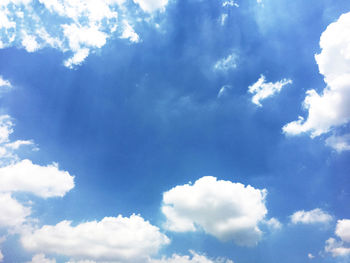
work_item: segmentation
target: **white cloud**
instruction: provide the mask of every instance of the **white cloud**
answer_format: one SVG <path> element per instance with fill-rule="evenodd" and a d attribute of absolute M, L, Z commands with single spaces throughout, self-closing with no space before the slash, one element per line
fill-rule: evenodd
<path fill-rule="evenodd" d="M 232 53 L 226 57 L 219 60 L 215 63 L 214 68 L 216 70 L 223 71 L 225 72 L 231 69 L 235 69 L 237 66 L 237 59 L 238 59 L 236 54 Z"/>
<path fill-rule="evenodd" d="M 28 145 L 26 146 L 30 145 L 33 145 L 33 142 L 29 140 L 19 140 L 9 143 L 8 142 L 5 146 L 14 150 L 16 150 L 20 148 L 21 146 Z"/>
<path fill-rule="evenodd" d="M 26 219 L 26 217 L 30 215 L 31 211 L 29 207 L 26 207 L 21 204 L 16 200 L 12 198 L 10 194 L 8 194 L 0 193 L 0 227 L 13 227 L 18 226 L 24 223 Z"/>
<path fill-rule="evenodd" d="M 67 172 L 58 169 L 58 165 L 55 164 L 44 166 L 33 164 L 30 160 L 26 159 L 16 163 L 0 168 L 0 192 L 19 192 L 17 191 L 29 192 L 41 197 L 45 198 L 57 196 L 61 197 L 63 196 L 74 187 L 74 177 Z"/>
<path fill-rule="evenodd" d="M 125 0 L 102 0 L 98 1 L 94 0 L 40 0 L 38 1 L 1 1 L 0 8 L 0 48 L 13 46 L 25 48 L 29 52 L 34 52 L 40 49 L 47 47 L 58 49 L 69 56 L 64 62 L 64 65 L 71 68 L 82 63 L 86 58 L 90 54 L 104 46 L 109 38 L 115 36 L 127 39 L 132 42 L 139 42 L 139 36 L 130 25 L 142 21 L 152 22 L 153 20 L 149 18 L 151 13 L 159 10 L 164 11 L 169 0 L 134 0 L 134 4 L 130 1 L 128 5 L 124 5 Z"/>
<path fill-rule="evenodd" d="M 228 16 L 228 14 L 222 14 L 220 18 L 220 23 L 223 27 L 224 26 Z"/>
<path fill-rule="evenodd" d="M 350 150 L 350 134 L 346 134 L 339 136 L 333 135 L 327 138 L 326 141 L 326 145 L 336 150 L 337 152 L 348 151 Z"/>
<path fill-rule="evenodd" d="M 51 259 L 47 258 L 44 254 L 37 254 L 33 256 L 31 261 L 26 263 L 56 263 L 56 260 L 55 259 Z"/>
<path fill-rule="evenodd" d="M 120 215 L 117 217 L 106 217 L 99 221 L 84 222 L 73 227 L 70 221 L 63 221 L 54 226 L 46 225 L 32 232 L 24 233 L 21 237 L 21 242 L 25 249 L 35 252 L 44 253 L 55 253 L 71 257 L 74 260 L 88 260 L 105 261 L 128 262 L 144 262 L 148 259 L 150 255 L 157 253 L 161 246 L 168 244 L 170 241 L 164 234 L 160 233 L 158 228 L 152 225 L 141 217 L 137 215 L 133 215 L 128 218 Z"/>
<path fill-rule="evenodd" d="M 145 11 L 146 12 L 151 13 L 157 11 L 157 10 L 164 11 L 165 7 L 168 3 L 168 0 L 132 0 L 136 3 L 141 7 L 141 9 Z"/>
<path fill-rule="evenodd" d="M 308 211 L 301 210 L 296 212 L 292 215 L 291 216 L 291 222 L 294 224 L 299 224 L 297 223 L 306 224 L 324 223 L 328 223 L 333 220 L 333 217 L 319 208 L 318 208 Z"/>
<path fill-rule="evenodd" d="M 161 259 L 153 259 L 149 262 L 151 263 L 233 263 L 233 261 L 228 259 L 221 258 L 215 259 L 211 259 L 204 255 L 199 254 L 194 251 L 190 250 L 190 256 L 188 255 L 182 255 L 174 254 L 170 257 L 168 258 L 164 257 Z"/>
<path fill-rule="evenodd" d="M 278 230 L 282 228 L 282 224 L 278 219 L 274 218 L 270 218 L 269 220 L 266 220 L 262 223 L 265 223 L 270 229 L 274 230 Z"/>
<path fill-rule="evenodd" d="M 181 232 L 190 231 L 196 231 L 201 229 L 223 241 L 229 240 L 233 240 L 236 244 L 250 246 L 257 244 L 261 237 L 262 233 L 258 226 L 259 223 L 263 221 L 267 212 L 265 205 L 265 198 L 268 191 L 258 189 L 238 183 L 233 183 L 229 181 L 217 180 L 215 177 L 208 176 L 198 179 L 193 185 L 188 184 L 177 186 L 168 191 L 163 194 L 163 200 L 162 211 L 167 219 L 164 227 L 171 231 Z"/>
<path fill-rule="evenodd" d="M 12 88 L 12 87 L 11 83 L 7 80 L 5 80 L 0 74 L 0 85 L 1 89 L 3 87 L 7 87 Z"/>
<path fill-rule="evenodd" d="M 225 95 L 229 89 L 232 89 L 232 86 L 228 85 L 225 85 L 221 87 L 218 93 L 217 97 L 220 98 L 224 96 L 225 96 Z"/>
<path fill-rule="evenodd" d="M 128 39 L 132 42 L 137 43 L 140 41 L 139 36 L 130 25 L 127 20 L 125 20 L 123 21 L 124 27 L 124 29 L 122 34 L 120 38 Z"/>
<path fill-rule="evenodd" d="M 319 94 L 313 89 L 306 92 L 306 97 L 304 101 L 304 107 L 308 112 L 308 116 L 306 120 L 300 117 L 297 121 L 290 122 L 282 128 L 284 132 L 291 135 L 295 135 L 306 132 L 310 133 L 312 138 L 328 132 L 335 128 L 347 123 L 350 119 L 350 87 L 350 20 L 350 13 L 346 13 L 341 16 L 339 20 L 329 25 L 322 35 L 320 41 L 321 53 L 315 56 L 320 72 L 324 77 L 327 87 Z"/>
<path fill-rule="evenodd" d="M 230 1 L 224 1 L 222 5 L 224 7 L 225 7 L 232 6 L 230 7 L 234 6 L 235 7 L 239 7 L 239 3 L 238 5 L 235 1 L 232 0 L 228 0 Z"/>
<path fill-rule="evenodd" d="M 315 256 L 313 254 L 309 253 L 308 254 L 308 258 L 311 259 L 315 258 Z"/>
<path fill-rule="evenodd" d="M 339 220 L 338 219 L 335 233 L 340 239 L 340 241 L 337 241 L 337 240 L 333 238 L 329 238 L 326 242 L 325 251 L 332 254 L 334 258 L 335 257 L 342 256 L 346 256 L 350 255 L 350 220 L 348 219 L 342 219 L 344 220 Z"/>
<path fill-rule="evenodd" d="M 3 262 L 4 257 L 1 250 L 0 251 L 0 262 Z"/>
<path fill-rule="evenodd" d="M 288 84 L 292 84 L 292 80 L 288 79 L 283 79 L 280 81 L 274 83 L 270 82 L 266 83 L 266 79 L 264 75 L 261 75 L 257 82 L 252 85 L 248 87 L 248 92 L 252 94 L 254 94 L 252 98 L 252 102 L 257 105 L 261 107 L 262 106 L 261 101 L 274 95 L 282 90 L 282 88 Z"/>
<path fill-rule="evenodd" d="M 6 115 L 1 115 L 0 118 L 0 144 L 3 143 L 8 142 L 9 138 L 9 136 L 13 131 L 13 124 L 11 120 L 10 116 Z"/>

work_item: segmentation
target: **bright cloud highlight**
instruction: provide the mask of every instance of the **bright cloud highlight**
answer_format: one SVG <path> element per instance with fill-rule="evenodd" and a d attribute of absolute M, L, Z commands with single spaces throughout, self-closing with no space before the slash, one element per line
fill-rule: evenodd
<path fill-rule="evenodd" d="M 305 132 L 310 132 L 312 138 L 328 132 L 337 127 L 347 123 L 350 119 L 350 87 L 350 28 L 350 12 L 340 16 L 339 20 L 329 25 L 322 35 L 320 41 L 321 53 L 315 56 L 320 72 L 324 77 L 327 86 L 320 95 L 315 89 L 308 90 L 303 105 L 308 112 L 308 116 L 306 120 L 301 117 L 296 121 L 291 122 L 284 126 L 283 130 L 286 134 L 295 135 Z"/>
<path fill-rule="evenodd" d="M 238 183 L 233 183 L 229 181 L 217 180 L 215 177 L 207 176 L 199 179 L 193 184 L 187 184 L 175 187 L 164 193 L 162 211 L 167 219 L 165 226 L 168 230 L 179 232 L 196 231 L 201 229 L 223 241 L 232 240 L 238 245 L 251 246 L 256 245 L 261 237 L 262 233 L 258 226 L 259 223 L 263 221 L 267 212 L 265 205 L 265 199 L 267 192 L 265 189 L 258 189 Z"/>
<path fill-rule="evenodd" d="M 335 257 L 342 256 L 346 256 L 350 255 L 350 220 L 348 219 L 344 219 L 342 220 L 338 220 L 335 233 L 340 239 L 338 242 L 335 238 L 329 238 L 326 242 L 325 251 L 330 253 Z"/>
<path fill-rule="evenodd" d="M 270 82 L 267 83 L 264 75 L 261 75 L 257 82 L 248 87 L 248 92 L 252 94 L 253 94 L 252 101 L 252 102 L 260 107 L 262 107 L 261 101 L 274 95 L 282 90 L 282 88 L 288 84 L 292 84 L 292 80 L 288 79 L 284 79 L 280 81 L 274 83 Z"/>
<path fill-rule="evenodd" d="M 14 46 L 23 48 L 28 52 L 33 52 L 48 47 L 57 49 L 64 53 L 69 53 L 68 57 L 64 62 L 65 66 L 71 68 L 81 64 L 91 53 L 105 45 L 108 39 L 114 36 L 127 39 L 134 43 L 139 41 L 139 36 L 131 25 L 135 22 L 144 20 L 152 13 L 159 10 L 164 11 L 169 0 L 135 0 L 133 5 L 124 5 L 125 1 L 119 0 L 103 0 L 99 1 L 89 0 L 78 0 L 74 1 L 66 0 L 23 0 L 13 1 L 7 0 L 0 3 L 0 48 L 4 48 Z"/>
<path fill-rule="evenodd" d="M 297 223 L 306 224 L 324 223 L 328 223 L 333 220 L 333 217 L 319 208 L 314 209 L 309 211 L 305 211 L 303 210 L 295 212 L 291 217 L 291 222 L 294 224 L 299 224 Z"/>
<path fill-rule="evenodd" d="M 71 257 L 75 260 L 88 260 L 103 261 L 126 262 L 144 262 L 148 260 L 149 256 L 154 254 L 164 245 L 169 244 L 169 240 L 164 234 L 160 233 L 158 228 L 145 221 L 140 215 L 133 215 L 129 217 L 123 217 L 120 215 L 117 217 L 106 217 L 99 221 L 84 222 L 73 227 L 70 221 L 63 221 L 54 226 L 46 225 L 41 228 L 28 233 L 24 233 L 21 239 L 22 244 L 27 250 L 40 253 L 54 253 Z"/>

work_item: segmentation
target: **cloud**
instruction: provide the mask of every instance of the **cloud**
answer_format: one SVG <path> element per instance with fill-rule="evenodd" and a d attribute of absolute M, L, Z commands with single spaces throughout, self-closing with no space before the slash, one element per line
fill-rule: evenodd
<path fill-rule="evenodd" d="M 214 66 L 214 69 L 219 71 L 223 71 L 225 72 L 231 69 L 235 69 L 237 66 L 237 59 L 238 59 L 236 54 L 234 53 L 233 53 L 229 55 L 228 56 L 217 61 Z"/>
<path fill-rule="evenodd" d="M 0 88 L 7 87 L 12 88 L 12 87 L 11 83 L 7 80 L 5 80 L 0 74 Z"/>
<path fill-rule="evenodd" d="M 217 97 L 220 98 L 224 96 L 225 96 L 225 94 L 229 91 L 227 90 L 232 89 L 232 86 L 228 85 L 223 85 L 225 86 L 222 86 L 218 93 Z"/>
<path fill-rule="evenodd" d="M 33 256 L 31 261 L 26 263 L 56 263 L 56 260 L 55 259 L 51 259 L 47 258 L 44 254 L 37 254 Z"/>
<path fill-rule="evenodd" d="M 224 1 L 222 4 L 223 7 L 230 7 L 228 6 L 234 7 L 232 6 L 237 7 L 239 7 L 239 4 L 232 0 L 228 0 L 230 1 Z"/>
<path fill-rule="evenodd" d="M 270 218 L 269 220 L 266 220 L 262 223 L 266 223 L 264 224 L 267 225 L 270 229 L 274 230 L 278 230 L 282 228 L 282 224 L 278 219 L 274 218 Z"/>
<path fill-rule="evenodd" d="M 233 183 L 229 181 L 217 180 L 215 177 L 207 176 L 199 179 L 193 184 L 187 184 L 175 187 L 163 194 L 163 200 L 162 211 L 167 219 L 164 227 L 169 230 L 177 232 L 196 231 L 203 229 L 207 233 L 212 235 L 223 241 L 232 240 L 238 245 L 251 246 L 255 245 L 260 240 L 262 233 L 258 226 L 259 223 L 263 221 L 267 212 L 265 205 L 265 198 L 268 191 L 258 189 L 238 183 Z"/>
<path fill-rule="evenodd" d="M 326 242 L 325 251 L 332 254 L 334 256 L 332 257 L 345 256 L 349 256 L 350 254 L 350 220 L 348 219 L 342 219 L 344 220 L 339 220 L 338 219 L 335 234 L 341 239 L 338 241 L 333 238 L 329 238 Z"/>
<path fill-rule="evenodd" d="M 313 254 L 309 253 L 308 254 L 308 258 L 311 259 L 315 258 L 315 256 Z"/>
<path fill-rule="evenodd" d="M 150 263 L 233 263 L 233 261 L 228 259 L 221 258 L 215 259 L 210 259 L 204 255 L 199 254 L 194 251 L 190 250 L 190 256 L 188 255 L 183 255 L 174 254 L 170 257 L 168 258 L 164 257 L 161 259 L 154 259 L 150 260 Z"/>
<path fill-rule="evenodd" d="M 54 226 L 46 225 L 39 229 L 37 229 L 32 232 L 24 233 L 21 237 L 21 242 L 25 249 L 35 252 L 44 253 L 55 253 L 71 257 L 75 260 L 117 261 L 118 262 L 144 262 L 148 259 L 150 255 L 157 253 L 161 246 L 168 244 L 170 241 L 164 234 L 160 233 L 158 228 L 145 221 L 140 215 L 133 215 L 128 218 L 120 215 L 117 217 L 106 217 L 99 221 L 84 222 L 73 227 L 70 221 L 63 221 Z"/>
<path fill-rule="evenodd" d="M 45 198 L 57 196 L 62 197 L 74 187 L 74 177 L 72 176 L 66 171 L 59 170 L 57 164 L 42 166 L 33 164 L 30 160 L 26 159 L 14 164 L 0 168 L 0 192 L 28 192 L 41 197 Z"/>
<path fill-rule="evenodd" d="M 135 0 L 124 6 L 124 0 L 103 0 L 99 1 L 89 0 L 77 0 L 73 1 L 69 0 L 38 0 L 40 1 L 23 0 L 11 1 L 7 0 L 0 3 L 0 48 L 12 47 L 13 46 L 23 48 L 28 52 L 33 52 L 48 47 L 55 48 L 68 55 L 68 57 L 64 62 L 65 66 L 71 68 L 81 64 L 89 55 L 106 44 L 107 40 L 115 36 L 126 39 L 134 43 L 138 42 L 139 38 L 131 24 L 141 21 L 153 21 L 149 19 L 150 14 L 159 10 L 164 11 L 169 0 Z"/>
<path fill-rule="evenodd" d="M 292 215 L 291 216 L 291 222 L 294 224 L 299 224 L 297 223 L 306 224 L 324 223 L 328 223 L 333 220 L 333 217 L 319 208 L 318 208 L 308 211 L 301 210 L 296 212 Z"/>
<path fill-rule="evenodd" d="M 157 10 L 164 11 L 165 7 L 168 3 L 168 0 L 132 0 L 139 5 L 143 11 L 150 13 L 157 11 Z"/>
<path fill-rule="evenodd" d="M 13 227 L 18 226 L 24 223 L 26 219 L 26 217 L 30 215 L 31 211 L 32 210 L 28 207 L 23 206 L 23 205 L 13 198 L 12 198 L 10 194 L 6 193 L 0 193 L 0 227 Z"/>
<path fill-rule="evenodd" d="M 305 132 L 310 133 L 311 137 L 315 137 L 328 132 L 340 126 L 349 122 L 350 118 L 350 86 L 350 38 L 349 34 L 350 30 L 350 13 L 345 13 L 337 21 L 329 25 L 326 30 L 322 33 L 320 41 L 321 53 L 314 56 L 320 72 L 324 77 L 327 86 L 321 93 L 317 93 L 314 89 L 308 90 L 303 105 L 308 114 L 306 120 L 301 117 L 297 120 L 284 125 L 283 130 L 286 134 L 293 135 L 301 134 Z"/>
<path fill-rule="evenodd" d="M 334 149 L 338 152 L 349 151 L 350 149 L 350 134 L 346 134 L 339 136 L 333 135 L 327 138 L 325 142 L 326 142 L 326 145 Z"/>
<path fill-rule="evenodd" d="M 252 98 L 252 102 L 257 105 L 261 107 L 262 106 L 261 101 L 274 95 L 282 90 L 282 88 L 288 84 L 292 84 L 292 80 L 288 79 L 283 79 L 280 81 L 274 83 L 270 82 L 266 83 L 266 79 L 264 75 L 261 75 L 257 82 L 252 85 L 248 87 L 248 92 L 252 94 L 254 94 Z"/>

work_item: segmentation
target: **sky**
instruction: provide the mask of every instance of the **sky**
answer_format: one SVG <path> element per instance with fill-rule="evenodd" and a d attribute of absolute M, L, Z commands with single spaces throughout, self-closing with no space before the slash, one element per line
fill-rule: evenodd
<path fill-rule="evenodd" d="M 0 262 L 9 263 L 281 263 L 349 263 L 350 259 L 350 8 L 348 0 L 106 0 L 0 0 Z"/>

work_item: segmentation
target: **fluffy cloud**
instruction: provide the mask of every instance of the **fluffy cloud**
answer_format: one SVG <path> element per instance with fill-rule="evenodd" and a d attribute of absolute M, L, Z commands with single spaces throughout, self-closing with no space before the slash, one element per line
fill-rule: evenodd
<path fill-rule="evenodd" d="M 291 222 L 294 224 L 299 224 L 297 223 L 306 224 L 324 223 L 328 223 L 333 220 L 333 217 L 319 208 L 318 208 L 308 211 L 301 210 L 296 212 L 292 215 L 291 216 Z"/>
<path fill-rule="evenodd" d="M 300 116 L 298 120 L 287 124 L 283 128 L 284 132 L 291 135 L 296 135 L 305 132 L 311 133 L 311 138 L 328 132 L 337 127 L 347 123 L 350 119 L 350 87 L 350 13 L 346 13 L 341 16 L 339 20 L 329 25 L 322 35 L 320 41 L 321 53 L 315 56 L 320 72 L 324 77 L 327 86 L 319 95 L 314 89 L 306 91 L 306 97 L 304 101 L 304 107 L 308 112 L 308 116 L 306 120 Z"/>
<path fill-rule="evenodd" d="M 26 219 L 26 217 L 30 215 L 31 211 L 30 208 L 24 206 L 16 200 L 12 198 L 10 194 L 6 194 L 0 193 L 0 227 L 13 227 L 18 226 L 24 223 Z"/>
<path fill-rule="evenodd" d="M 0 168 L 0 192 L 29 192 L 44 198 L 57 196 L 61 197 L 63 196 L 74 187 L 74 177 L 69 174 L 68 172 L 59 170 L 57 164 L 42 166 L 33 164 L 30 160 L 26 159 L 11 165 Z"/>
<path fill-rule="evenodd" d="M 26 263 L 56 263 L 56 260 L 55 259 L 51 259 L 47 258 L 44 254 L 37 254 L 33 256 L 31 261 Z"/>
<path fill-rule="evenodd" d="M 350 150 L 350 134 L 346 134 L 339 136 L 333 135 L 327 138 L 326 141 L 326 145 L 336 150 L 337 152 L 348 151 Z"/>
<path fill-rule="evenodd" d="M 53 226 L 46 225 L 32 232 L 24 233 L 21 238 L 21 243 L 27 250 L 42 253 L 55 253 L 68 256 L 74 259 L 79 260 L 114 261 L 121 262 L 145 262 L 150 256 L 158 251 L 162 245 L 167 245 L 170 241 L 164 234 L 160 233 L 158 228 L 152 225 L 141 217 L 137 215 L 133 215 L 128 218 L 120 215 L 117 217 L 106 217 L 99 221 L 84 222 L 73 227 L 70 221 L 63 221 Z"/>
<path fill-rule="evenodd" d="M 255 104 L 261 107 L 262 106 L 261 101 L 278 93 L 282 90 L 282 88 L 288 84 L 292 84 L 292 80 L 288 79 L 283 79 L 280 81 L 274 83 L 270 82 L 266 83 L 266 79 L 264 75 L 261 75 L 257 82 L 252 85 L 248 87 L 248 92 L 252 94 L 253 94 L 252 101 Z"/>
<path fill-rule="evenodd" d="M 237 56 L 234 52 L 226 57 L 219 60 L 215 63 L 214 68 L 216 70 L 223 71 L 225 72 L 231 69 L 235 69 L 237 66 Z"/>
<path fill-rule="evenodd" d="M 141 9 L 145 11 L 146 12 L 151 13 L 157 10 L 159 10 L 164 11 L 166 4 L 167 6 L 168 0 L 132 0 L 136 3 L 141 7 Z"/>
<path fill-rule="evenodd" d="M 161 259 L 153 259 L 149 262 L 151 263 L 233 263 L 233 261 L 232 260 L 220 258 L 216 259 L 210 259 L 204 255 L 199 254 L 194 251 L 190 251 L 191 255 L 190 256 L 186 255 L 180 256 L 182 255 L 174 254 L 169 258 L 164 257 Z"/>
<path fill-rule="evenodd" d="M 172 231 L 180 232 L 201 230 L 201 229 L 223 241 L 229 240 L 233 240 L 236 244 L 250 246 L 254 245 L 260 240 L 262 233 L 258 226 L 259 223 L 264 221 L 267 210 L 265 206 L 265 198 L 268 191 L 258 189 L 238 183 L 233 183 L 229 181 L 217 180 L 215 177 L 207 176 L 199 179 L 193 184 L 187 184 L 175 187 L 163 194 L 163 200 L 162 211 L 167 219 L 164 227 Z"/>
<path fill-rule="evenodd" d="M 149 17 L 149 14 L 158 10 L 164 11 L 169 0 L 134 0 L 134 4 L 124 5 L 125 0 L 102 0 L 98 1 L 92 0 L 40 0 L 36 1 L 28 0 L 7 0 L 0 3 L 0 48 L 4 48 L 12 46 L 22 47 L 29 52 L 33 52 L 46 47 L 54 48 L 70 55 L 64 62 L 65 66 L 71 68 L 82 63 L 87 57 L 91 53 L 105 45 L 108 39 L 113 36 L 128 39 L 132 42 L 139 42 L 139 36 L 130 25 L 134 22 L 141 21 Z"/>
<path fill-rule="evenodd" d="M 348 219 L 344 219 L 342 220 L 338 220 L 335 233 L 340 239 L 340 241 L 337 241 L 337 240 L 333 238 L 329 238 L 326 242 L 325 251 L 332 254 L 335 257 L 342 256 L 346 256 L 350 255 L 350 220 Z"/>
<path fill-rule="evenodd" d="M 7 87 L 11 88 L 12 87 L 11 83 L 7 80 L 5 80 L 0 74 L 0 88 Z"/>

